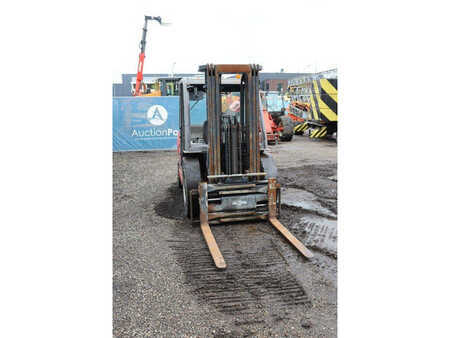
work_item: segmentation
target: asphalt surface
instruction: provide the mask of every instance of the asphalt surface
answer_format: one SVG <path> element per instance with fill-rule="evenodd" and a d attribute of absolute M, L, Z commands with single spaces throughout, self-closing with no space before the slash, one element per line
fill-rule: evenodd
<path fill-rule="evenodd" d="M 113 336 L 118 337 L 270 337 L 335 337 L 337 330 L 336 260 L 337 216 L 336 142 L 332 140 L 314 140 L 298 135 L 293 141 L 270 147 L 279 170 L 279 181 L 282 186 L 282 214 L 279 220 L 315 253 L 315 257 L 309 261 L 300 254 L 273 228 L 265 222 L 249 222 L 211 227 L 228 266 L 224 272 L 216 270 L 198 226 L 182 219 L 182 197 L 176 181 L 177 152 L 141 152 L 113 153 Z"/>

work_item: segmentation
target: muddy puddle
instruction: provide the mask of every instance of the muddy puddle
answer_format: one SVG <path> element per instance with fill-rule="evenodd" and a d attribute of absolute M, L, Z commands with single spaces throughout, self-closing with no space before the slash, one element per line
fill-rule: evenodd
<path fill-rule="evenodd" d="M 184 211 L 182 191 L 179 187 L 177 183 L 172 183 L 166 191 L 163 199 L 154 206 L 155 213 L 159 216 L 170 219 L 180 220 L 184 220 Z"/>
<path fill-rule="evenodd" d="M 325 217 L 336 218 L 337 216 L 333 211 L 333 205 L 336 200 L 320 198 L 314 194 L 304 190 L 293 188 L 282 188 L 281 193 L 281 201 L 283 205 L 298 208 Z"/>
<path fill-rule="evenodd" d="M 279 170 L 279 181 L 282 186 L 282 192 L 281 196 L 282 204 L 282 218 L 287 224 L 294 234 L 300 238 L 305 244 L 312 249 L 320 252 L 329 257 L 337 259 L 337 168 L 336 164 L 322 164 L 320 165 L 307 165 L 299 167 L 283 169 Z"/>
<path fill-rule="evenodd" d="M 313 215 L 305 215 L 299 220 L 300 221 L 291 227 L 293 231 L 301 232 L 303 238 L 306 245 L 323 253 L 334 258 L 337 258 L 337 220 L 331 220 Z"/>
<path fill-rule="evenodd" d="M 331 164 L 311 165 L 306 165 L 299 167 L 278 169 L 278 181 L 284 188 L 293 188 L 307 191 L 321 198 L 328 199 L 337 199 L 337 167 L 336 163 L 329 163 Z"/>

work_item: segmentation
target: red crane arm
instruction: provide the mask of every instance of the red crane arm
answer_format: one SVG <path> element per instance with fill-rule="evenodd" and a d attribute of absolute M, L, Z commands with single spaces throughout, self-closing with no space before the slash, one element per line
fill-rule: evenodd
<path fill-rule="evenodd" d="M 136 80 L 135 93 L 134 95 L 137 96 L 141 96 L 141 85 L 143 78 L 143 69 L 145 56 L 145 52 L 141 52 L 139 55 L 138 69 L 137 72 Z"/>
<path fill-rule="evenodd" d="M 141 87 L 143 78 L 143 70 L 145 55 L 146 40 L 147 30 L 147 24 L 148 20 L 155 20 L 159 22 L 161 25 L 161 17 L 145 16 L 145 23 L 143 29 L 142 38 L 140 44 L 140 48 L 141 50 L 139 55 L 139 59 L 136 80 L 136 84 L 135 89 L 134 96 L 140 96 L 142 95 L 141 91 Z"/>

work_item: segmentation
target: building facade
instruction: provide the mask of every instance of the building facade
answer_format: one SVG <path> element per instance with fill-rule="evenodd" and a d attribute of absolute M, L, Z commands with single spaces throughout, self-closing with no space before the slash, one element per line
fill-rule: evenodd
<path fill-rule="evenodd" d="M 287 89 L 289 80 L 307 75 L 307 73 L 269 73 L 263 72 L 259 73 L 260 81 L 260 86 L 262 90 L 271 91 L 280 91 L 285 92 Z M 122 74 L 122 83 L 113 83 L 113 96 L 115 97 L 132 96 L 134 85 L 136 81 L 136 74 Z M 172 76 L 172 74 L 161 73 L 157 74 L 144 74 L 143 83 L 152 83 L 157 79 Z M 184 73 L 178 74 L 173 74 L 175 77 L 186 77 L 201 76 L 201 73 Z"/>

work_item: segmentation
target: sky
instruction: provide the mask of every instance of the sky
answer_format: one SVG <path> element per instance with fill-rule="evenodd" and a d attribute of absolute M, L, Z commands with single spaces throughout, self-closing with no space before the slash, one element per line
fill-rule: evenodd
<path fill-rule="evenodd" d="M 280 0 L 266 1 L 172 1 L 137 0 L 114 2 L 111 9 L 112 13 L 114 41 L 113 50 L 113 82 L 121 82 L 121 73 L 135 73 L 137 69 L 139 47 L 145 15 L 160 16 L 164 22 L 169 22 L 171 26 L 160 26 L 155 20 L 149 24 L 144 73 L 170 73 L 173 68 L 174 73 L 188 73 L 197 72 L 199 65 L 207 63 L 260 63 L 263 67 L 263 71 L 277 72 L 282 69 L 286 72 L 310 72 L 326 70 L 338 66 L 339 50 L 336 28 L 338 24 L 335 3 L 331 1 L 307 1 L 303 0 L 291 1 Z"/>

